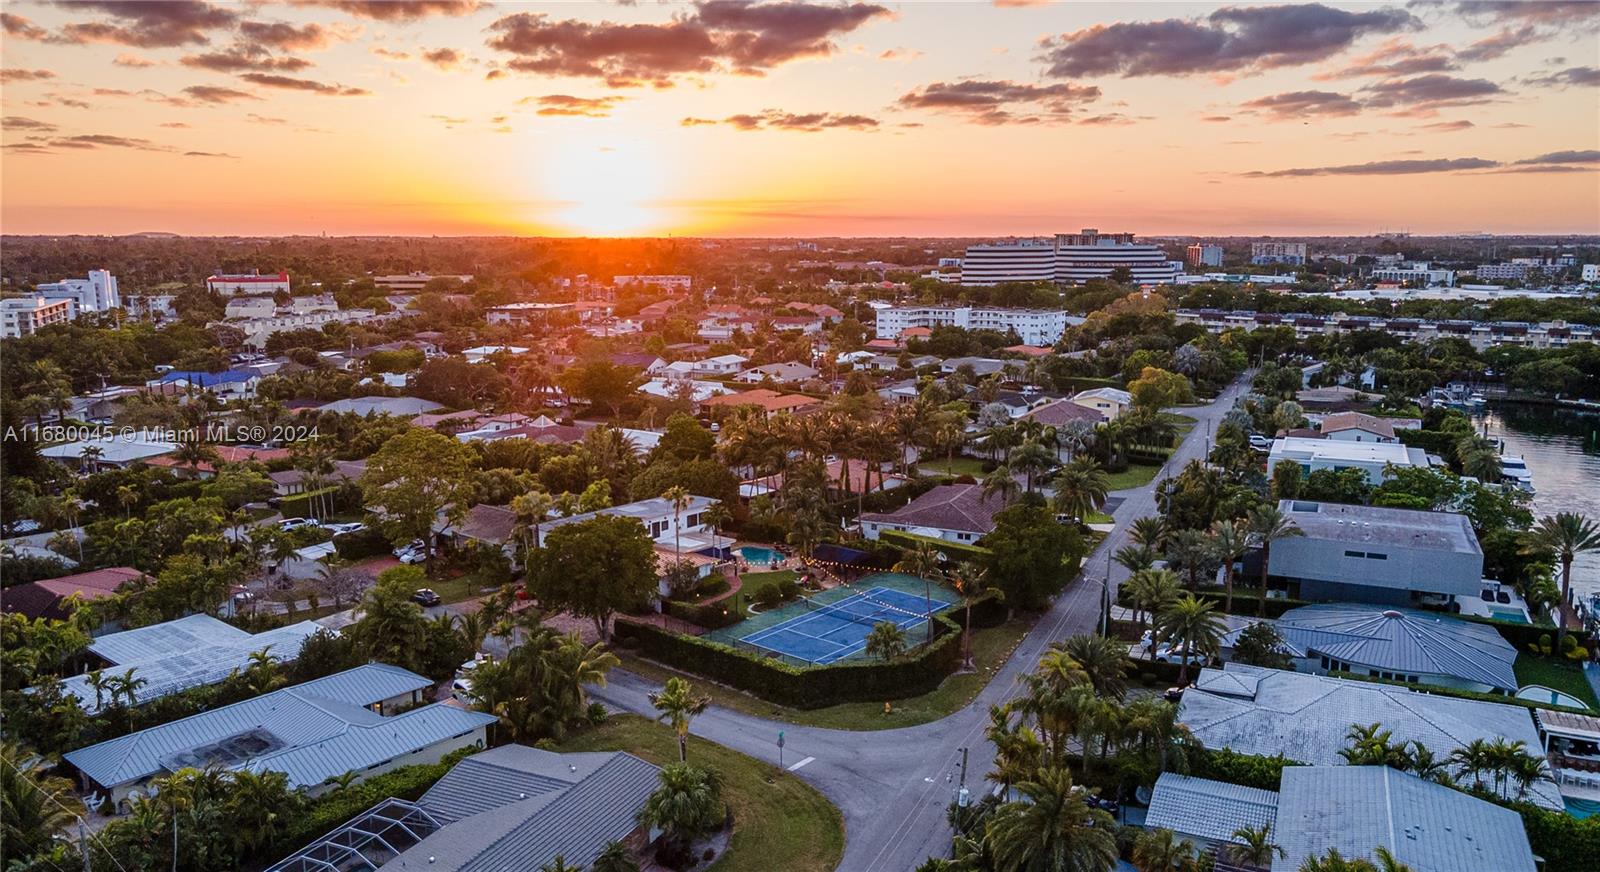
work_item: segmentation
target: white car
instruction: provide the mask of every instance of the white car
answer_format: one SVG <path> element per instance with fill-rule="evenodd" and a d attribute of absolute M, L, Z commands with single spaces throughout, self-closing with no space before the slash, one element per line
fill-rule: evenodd
<path fill-rule="evenodd" d="M 365 529 L 366 525 L 362 523 L 337 523 L 324 525 L 326 529 L 335 535 L 358 532 Z"/>
<path fill-rule="evenodd" d="M 1270 450 L 1273 444 L 1273 440 L 1263 435 L 1257 434 L 1252 434 L 1248 440 L 1251 447 L 1258 450 Z"/>
<path fill-rule="evenodd" d="M 426 560 L 427 552 L 424 543 L 420 540 L 415 540 L 409 544 L 393 552 L 394 556 L 398 558 L 402 563 L 410 565 L 422 563 Z"/>
<path fill-rule="evenodd" d="M 321 526 L 321 522 L 316 519 L 298 518 L 284 518 L 277 523 L 280 529 L 286 531 L 308 526 Z"/>

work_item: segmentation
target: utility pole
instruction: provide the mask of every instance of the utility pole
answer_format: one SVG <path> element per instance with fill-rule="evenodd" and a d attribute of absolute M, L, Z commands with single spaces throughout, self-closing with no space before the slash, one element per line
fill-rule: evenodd
<path fill-rule="evenodd" d="M 78 837 L 80 853 L 83 860 L 84 872 L 92 872 L 90 855 L 88 847 L 85 824 L 82 816 L 76 816 L 78 827 Z"/>

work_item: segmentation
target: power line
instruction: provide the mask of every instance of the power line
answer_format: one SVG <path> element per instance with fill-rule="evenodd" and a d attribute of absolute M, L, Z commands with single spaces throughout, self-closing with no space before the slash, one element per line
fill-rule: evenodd
<path fill-rule="evenodd" d="M 83 823 L 82 815 L 63 803 L 51 793 L 41 787 L 40 792 L 62 810 L 72 815 L 78 820 L 80 827 L 80 842 L 87 829 Z M 99 833 L 88 833 L 89 837 L 94 839 L 99 847 L 105 852 L 107 856 L 121 872 L 127 872 L 126 868 L 120 862 L 101 839 Z M 1 756 L 0 758 L 21 777 L 32 779 L 31 774 L 23 771 L 14 762 Z M 84 852 L 86 870 L 88 867 L 88 854 Z"/>

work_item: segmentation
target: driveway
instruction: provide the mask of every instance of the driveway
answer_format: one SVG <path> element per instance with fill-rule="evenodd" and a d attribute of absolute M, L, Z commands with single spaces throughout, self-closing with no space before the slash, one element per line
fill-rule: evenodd
<path fill-rule="evenodd" d="M 1127 542 L 1132 521 L 1155 513 L 1154 482 L 1117 493 L 1122 502 L 1114 508 L 1115 530 L 1085 559 L 1083 572 L 1063 592 L 971 705 L 939 721 L 902 729 L 871 732 L 852 732 L 803 727 L 769 721 L 713 706 L 692 722 L 691 732 L 752 756 L 778 762 L 778 731 L 785 733 L 784 765 L 823 792 L 840 809 L 846 821 L 847 843 L 840 869 L 855 872 L 900 872 L 917 867 L 929 856 L 948 856 L 952 834 L 944 814 L 958 787 L 963 747 L 968 749 L 967 787 L 976 791 L 988 788 L 984 778 L 993 760 L 993 750 L 984 739 L 988 708 L 1018 695 L 1018 679 L 1031 669 L 1051 642 L 1095 629 L 1104 580 L 1108 578 L 1113 592 L 1128 573 L 1110 561 L 1110 555 Z M 1177 410 L 1199 421 L 1173 454 L 1165 469 L 1174 471 L 1206 454 L 1208 437 L 1244 390 L 1252 373 L 1248 373 L 1207 406 Z M 655 716 L 647 696 L 656 685 L 621 669 L 613 671 L 609 686 L 591 693 L 612 708 Z"/>

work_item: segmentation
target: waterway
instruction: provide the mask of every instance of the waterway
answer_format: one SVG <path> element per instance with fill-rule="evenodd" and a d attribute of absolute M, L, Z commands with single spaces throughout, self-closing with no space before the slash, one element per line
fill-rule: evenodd
<path fill-rule="evenodd" d="M 1493 405 L 1476 421 L 1481 432 L 1486 426 L 1488 437 L 1504 441 L 1505 453 L 1524 456 L 1533 475 L 1536 492 L 1532 506 L 1536 517 L 1563 511 L 1579 513 L 1600 524 L 1600 413 L 1549 406 L 1507 403 Z M 1572 585 L 1575 598 L 1585 600 L 1600 589 L 1600 552 L 1580 555 L 1573 565 Z"/>

